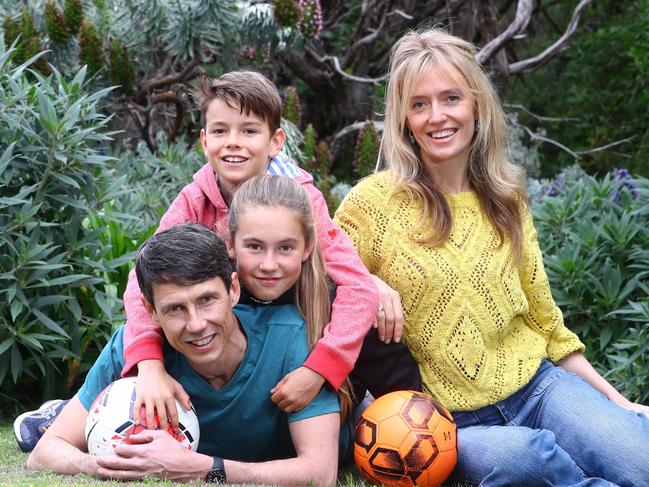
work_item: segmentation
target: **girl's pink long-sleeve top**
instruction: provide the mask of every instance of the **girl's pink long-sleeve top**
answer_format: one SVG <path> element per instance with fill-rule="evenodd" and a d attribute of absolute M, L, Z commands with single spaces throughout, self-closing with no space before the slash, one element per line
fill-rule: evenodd
<path fill-rule="evenodd" d="M 331 219 L 323 196 L 314 186 L 310 174 L 285 160 L 277 158 L 271 162 L 269 173 L 281 174 L 293 178 L 305 187 L 311 199 L 319 241 L 326 261 L 328 277 L 336 284 L 336 295 L 332 305 L 331 321 L 325 328 L 323 335 L 303 365 L 322 375 L 337 390 L 353 367 L 364 339 L 378 310 L 379 298 L 376 286 L 348 237 Z M 157 233 L 177 224 L 191 221 L 200 223 L 222 235 L 227 227 L 228 208 L 218 188 L 217 177 L 212 168 L 207 164 L 194 174 L 193 181 L 182 190 L 161 219 Z M 132 269 L 124 296 L 124 303 L 127 320 L 124 337 L 125 365 L 121 375 L 129 374 L 139 361 L 147 359 L 162 359 L 162 329 L 149 318 L 142 303 L 142 297 L 134 270 Z"/>

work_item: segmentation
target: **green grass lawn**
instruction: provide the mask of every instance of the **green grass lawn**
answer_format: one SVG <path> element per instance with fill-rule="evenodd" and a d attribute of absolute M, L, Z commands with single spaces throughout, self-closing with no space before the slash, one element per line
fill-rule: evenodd
<path fill-rule="evenodd" d="M 76 486 L 80 485 L 87 486 L 149 486 L 153 485 L 162 486 L 181 485 L 168 481 L 153 479 L 148 479 L 144 481 L 132 482 L 102 481 L 87 475 L 71 476 L 65 476 L 49 473 L 37 472 L 27 469 L 25 465 L 28 455 L 20 451 L 15 441 L 11 425 L 5 424 L 0 426 L 0 486 Z M 342 487 L 364 487 L 369 485 L 353 470 L 341 471 L 338 484 Z M 201 481 L 190 485 L 204 485 Z"/>
<path fill-rule="evenodd" d="M 154 479 L 136 482 L 123 482 L 99 480 L 88 475 L 66 476 L 49 473 L 37 472 L 27 469 L 25 465 L 28 455 L 20 451 L 15 441 L 11 425 L 3 423 L 0 427 L 0 486 L 40 486 L 44 487 L 71 486 L 99 486 L 103 487 L 114 486 L 164 486 L 181 485 L 169 481 Z M 370 487 L 371 485 L 362 478 L 354 468 L 340 471 L 338 482 L 338 487 Z M 188 485 L 207 485 L 199 481 Z"/>

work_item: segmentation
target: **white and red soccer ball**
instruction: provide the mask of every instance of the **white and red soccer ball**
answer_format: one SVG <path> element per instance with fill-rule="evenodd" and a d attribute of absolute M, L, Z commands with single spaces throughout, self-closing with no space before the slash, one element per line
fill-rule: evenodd
<path fill-rule="evenodd" d="M 128 443 L 129 436 L 146 430 L 146 419 L 144 407 L 141 411 L 140 418 L 141 424 L 135 425 L 133 418 L 133 411 L 136 394 L 135 389 L 136 377 L 130 377 L 115 381 L 108 386 L 100 393 L 92 404 L 86 421 L 85 432 L 89 454 L 102 455 L 112 454 L 116 446 L 123 443 Z M 179 431 L 174 432 L 170 424 L 167 431 L 184 447 L 196 451 L 199 441 L 199 424 L 194 410 L 184 411 L 180 404 L 176 402 L 179 419 Z M 148 429 L 160 429 L 157 416 L 155 414 L 153 427 Z"/>

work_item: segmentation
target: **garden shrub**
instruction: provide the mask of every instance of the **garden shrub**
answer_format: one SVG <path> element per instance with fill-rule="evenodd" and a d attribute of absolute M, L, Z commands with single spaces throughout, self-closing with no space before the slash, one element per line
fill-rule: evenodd
<path fill-rule="evenodd" d="M 38 55 L 20 65 L 16 62 L 17 49 L 6 48 L 0 36 L 0 193 L 0 298 L 4 304 L 0 316 L 0 393 L 4 399 L 24 405 L 42 396 L 66 395 L 79 370 L 80 361 L 92 362 L 98 350 L 112 330 L 112 324 L 121 321 L 121 301 L 107 279 L 117 265 L 109 259 L 110 248 L 99 237 L 100 230 L 89 226 L 93 218 L 112 219 L 108 213 L 99 216 L 105 203 L 119 197 L 124 178 L 111 178 L 106 169 L 110 157 L 101 153 L 111 137 L 102 130 L 110 119 L 99 111 L 99 101 L 110 89 L 93 92 L 87 90 L 86 70 L 82 69 L 71 81 L 67 81 L 55 70 L 48 78 L 30 68 L 38 61 Z M 85 361 L 86 352 L 94 356 Z"/>
<path fill-rule="evenodd" d="M 643 178 L 633 179 L 623 170 L 608 174 L 600 179 L 584 175 L 570 182 L 555 181 L 551 193 L 532 207 L 535 222 L 554 298 L 563 311 L 566 325 L 578 334 L 587 346 L 586 355 L 600 371 L 626 395 L 636 401 L 646 401 L 649 397 L 649 384 L 646 380 L 646 368 L 649 363 L 649 300 L 649 227 L 646 222 L 646 216 L 649 212 L 649 180 Z"/>

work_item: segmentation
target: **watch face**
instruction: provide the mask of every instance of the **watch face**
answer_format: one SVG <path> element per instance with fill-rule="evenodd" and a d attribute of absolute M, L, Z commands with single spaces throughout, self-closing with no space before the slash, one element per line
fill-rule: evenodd
<path fill-rule="evenodd" d="M 207 475 L 205 479 L 207 483 L 215 483 L 220 484 L 225 483 L 226 479 L 225 471 L 222 469 L 212 469 Z"/>

